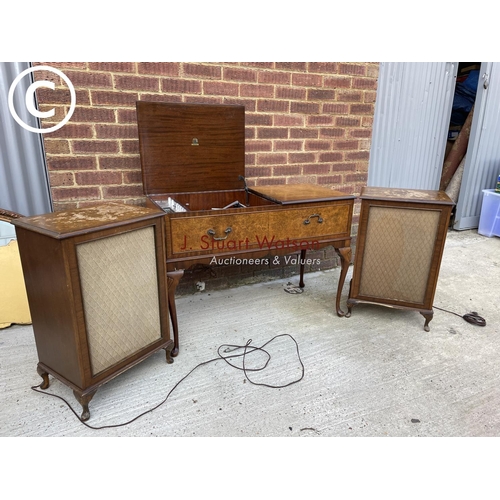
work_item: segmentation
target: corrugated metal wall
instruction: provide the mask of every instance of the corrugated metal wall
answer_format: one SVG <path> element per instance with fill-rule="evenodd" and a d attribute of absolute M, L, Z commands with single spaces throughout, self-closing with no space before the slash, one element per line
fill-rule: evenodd
<path fill-rule="evenodd" d="M 455 229 L 466 229 L 478 227 L 483 197 L 482 190 L 494 188 L 496 179 L 500 172 L 500 63 L 482 63 L 481 70 L 468 149 L 459 197 L 457 204 L 454 226 Z"/>
<path fill-rule="evenodd" d="M 457 64 L 449 62 L 443 63 L 390 63 L 381 63 L 379 77 L 368 177 L 368 186 L 393 187 L 423 189 L 438 189 L 441 176 L 457 71 Z"/>
<path fill-rule="evenodd" d="M 8 95 L 11 84 L 22 71 L 29 67 L 29 63 L 0 62 L 0 207 L 25 215 L 36 215 L 53 211 L 52 207 L 49 184 L 41 135 L 24 129 L 12 118 L 8 105 Z M 32 127 L 39 128 L 38 120 L 26 110 L 25 97 L 26 91 L 33 80 L 26 75 L 20 82 L 14 95 L 14 105 L 17 113 L 24 122 Z"/>

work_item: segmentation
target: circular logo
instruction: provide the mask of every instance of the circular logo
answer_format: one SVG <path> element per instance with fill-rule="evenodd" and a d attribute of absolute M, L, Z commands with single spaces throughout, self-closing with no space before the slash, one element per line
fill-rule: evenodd
<path fill-rule="evenodd" d="M 13 117 L 20 126 L 29 131 L 40 134 L 53 132 L 59 129 L 69 121 L 76 107 L 76 93 L 73 85 L 67 76 L 59 70 L 49 66 L 42 65 L 26 69 L 15 78 L 10 87 L 8 97 L 8 104 L 10 112 Z M 31 72 L 45 70 L 55 73 L 65 81 L 68 86 L 70 92 L 71 100 L 70 108 L 64 119 L 56 125 L 49 128 L 41 129 L 32 127 L 24 122 L 18 115 L 14 107 L 14 92 L 17 86 L 23 77 Z M 52 82 L 46 81 L 38 81 L 31 84 L 26 91 L 25 100 L 26 106 L 29 113 L 38 118 L 47 118 L 54 116 L 55 112 L 54 108 L 45 112 L 41 112 L 34 107 L 34 94 L 37 88 L 44 87 L 54 90 L 56 85 Z"/>

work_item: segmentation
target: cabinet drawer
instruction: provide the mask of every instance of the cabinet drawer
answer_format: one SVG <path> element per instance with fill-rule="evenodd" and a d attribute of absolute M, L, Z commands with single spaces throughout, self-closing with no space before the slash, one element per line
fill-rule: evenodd
<path fill-rule="evenodd" d="M 171 248 L 172 254 L 207 253 L 207 254 L 245 250 L 258 249 L 263 236 L 268 234 L 269 216 L 267 212 L 246 212 L 237 214 L 223 215 L 217 212 L 207 216 L 201 216 L 170 218 Z"/>
<path fill-rule="evenodd" d="M 311 207 L 291 208 L 273 212 L 269 216 L 269 230 L 271 235 L 280 240 L 288 238 L 293 239 L 314 239 L 319 240 L 332 237 L 336 237 L 349 236 L 350 224 L 350 204 L 340 204 L 336 205 L 312 206 Z"/>

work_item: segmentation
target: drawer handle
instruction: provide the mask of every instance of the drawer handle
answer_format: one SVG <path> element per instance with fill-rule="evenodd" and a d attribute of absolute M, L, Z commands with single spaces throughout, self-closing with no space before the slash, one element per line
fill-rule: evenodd
<path fill-rule="evenodd" d="M 215 237 L 215 230 L 211 229 L 210 228 L 207 232 L 208 235 L 212 236 L 213 240 L 216 241 L 226 240 L 230 232 L 231 234 L 232 229 L 233 228 L 229 227 L 224 231 L 226 235 L 227 236 L 221 237 Z"/>
<path fill-rule="evenodd" d="M 303 221 L 303 224 L 306 225 L 310 224 L 310 219 L 316 217 L 318 218 L 317 222 L 320 223 L 324 222 L 323 221 L 323 218 L 319 215 L 321 214 L 313 214 L 308 217 L 308 218 Z"/>

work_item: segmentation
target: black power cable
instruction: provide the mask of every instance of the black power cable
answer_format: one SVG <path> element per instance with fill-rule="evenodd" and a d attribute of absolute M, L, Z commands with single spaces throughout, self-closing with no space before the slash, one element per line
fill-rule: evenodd
<path fill-rule="evenodd" d="M 177 382 L 160 403 L 130 420 L 124 423 L 97 427 L 90 425 L 83 421 L 74 409 L 65 399 L 60 396 L 40 390 L 41 385 L 31 387 L 31 389 L 42 394 L 51 396 L 62 400 L 69 408 L 82 424 L 91 429 L 98 430 L 103 429 L 120 427 L 128 425 L 145 415 L 154 411 L 165 403 L 176 388 L 196 370 L 201 367 L 221 359 L 234 368 L 243 371 L 245 377 L 251 384 L 271 388 L 283 388 L 299 382 L 304 378 L 304 366 L 300 356 L 299 347 L 295 339 L 290 334 L 282 334 L 274 337 L 260 347 L 251 345 L 252 339 L 248 340 L 244 346 L 224 344 L 220 346 L 217 351 L 217 357 L 198 364 L 182 378 Z M 286 384 L 280 385 L 273 385 L 255 382 L 249 378 L 248 373 L 262 371 L 267 367 L 271 359 L 271 355 L 264 348 L 279 337 L 288 337 L 294 342 L 298 359 L 301 369 L 301 373 L 299 377 Z M 264 353 L 267 358 L 261 367 L 254 368 L 246 368 L 246 359 L 248 355 L 257 351 Z M 242 358 L 242 366 L 240 367 L 229 361 L 238 358 Z"/>
<path fill-rule="evenodd" d="M 483 327 L 486 326 L 486 320 L 482 317 L 476 312 L 467 313 L 463 315 L 463 316 L 455 312 L 440 308 L 436 306 L 432 306 L 435 308 L 448 313 L 453 314 L 464 319 L 466 321 L 471 324 Z"/>

